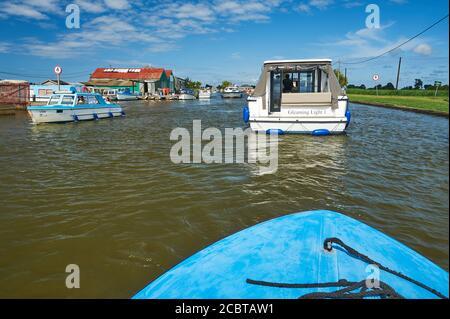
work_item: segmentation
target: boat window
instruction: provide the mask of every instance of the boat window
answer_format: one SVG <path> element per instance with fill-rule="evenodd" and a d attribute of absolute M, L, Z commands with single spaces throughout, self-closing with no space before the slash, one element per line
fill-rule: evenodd
<path fill-rule="evenodd" d="M 87 99 L 87 104 L 99 104 L 99 102 L 96 97 L 97 96 L 88 96 Z"/>
<path fill-rule="evenodd" d="M 281 102 L 281 97 L 282 89 L 281 91 L 282 83 L 282 74 L 283 73 L 274 71 L 272 72 L 271 73 L 271 86 L 270 105 L 270 109 L 269 107 L 270 112 L 280 112 Z"/>
<path fill-rule="evenodd" d="M 283 72 L 283 93 L 299 93 L 299 73 L 297 72 Z"/>
<path fill-rule="evenodd" d="M 302 71 L 298 72 L 283 72 L 283 93 L 309 93 L 314 92 L 314 71 Z"/>
<path fill-rule="evenodd" d="M 79 105 L 86 104 L 86 100 L 85 96 L 78 96 L 77 99 L 77 105 Z"/>
<path fill-rule="evenodd" d="M 68 96 L 64 95 L 61 104 L 66 105 L 73 105 L 74 97 L 75 96 Z"/>
<path fill-rule="evenodd" d="M 314 76 L 313 71 L 307 71 L 303 72 L 300 72 L 300 76 L 299 74 L 300 80 L 300 93 L 309 93 L 314 92 Z"/>
<path fill-rule="evenodd" d="M 60 95 L 53 95 L 52 97 L 51 95 L 50 101 L 49 99 L 48 105 L 55 105 L 59 103 L 60 99 Z"/>
<path fill-rule="evenodd" d="M 105 102 L 102 96 L 96 96 L 96 97 L 98 104 L 105 104 Z"/>

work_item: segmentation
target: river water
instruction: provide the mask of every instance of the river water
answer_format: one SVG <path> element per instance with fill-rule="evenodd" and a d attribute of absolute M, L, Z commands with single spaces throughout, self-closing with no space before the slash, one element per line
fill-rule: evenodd
<path fill-rule="evenodd" d="M 207 245 L 239 230 L 265 220 L 293 212 L 316 209 L 335 210 L 360 220 L 384 232 L 423 254 L 447 270 L 449 266 L 449 150 L 448 119 L 425 115 L 361 105 L 351 105 L 353 118 L 347 135 L 323 137 L 289 135 L 279 136 L 279 164 L 277 173 L 260 175 L 252 164 L 173 164 L 168 156 L 174 142 L 168 138 L 174 127 L 184 127 L 190 130 L 194 119 L 202 119 L 202 127 L 242 127 L 241 110 L 245 100 L 214 100 L 208 101 L 123 102 L 126 117 L 98 121 L 34 126 L 25 114 L 0 118 L 0 297 L 128 298 L 170 267 Z M 81 289 L 66 289 L 67 264 L 78 264 L 81 274 Z"/>

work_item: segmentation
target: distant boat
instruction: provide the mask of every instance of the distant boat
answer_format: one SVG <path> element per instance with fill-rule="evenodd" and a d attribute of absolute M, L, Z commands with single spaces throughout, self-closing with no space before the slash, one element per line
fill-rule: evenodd
<path fill-rule="evenodd" d="M 242 98 L 243 95 L 239 88 L 235 86 L 231 87 L 229 87 L 225 88 L 221 95 L 222 95 L 222 98 Z"/>
<path fill-rule="evenodd" d="M 179 94 L 178 97 L 179 100 L 194 100 L 196 99 L 194 91 L 193 91 L 189 89 L 182 89 Z"/>
<path fill-rule="evenodd" d="M 139 95 L 131 93 L 117 93 L 116 97 L 118 101 L 125 101 L 136 100 L 140 99 Z"/>
<path fill-rule="evenodd" d="M 122 90 L 117 92 L 116 96 L 118 101 L 125 101 L 136 100 L 140 99 L 140 98 L 139 94 L 132 92 L 127 88 L 128 89 Z"/>
<path fill-rule="evenodd" d="M 92 93 L 82 93 L 71 91 L 66 92 L 60 91 L 53 94 L 46 105 L 38 106 L 29 106 L 27 109 L 32 119 L 33 123 L 37 124 L 41 123 L 74 122 L 86 120 L 95 120 L 105 118 L 110 118 L 125 115 L 120 105 L 117 104 L 107 103 L 100 94 Z"/>
<path fill-rule="evenodd" d="M 117 100 L 117 90 L 115 89 L 111 89 L 109 90 L 105 90 L 102 92 L 102 96 L 104 97 L 106 101 L 113 101 Z"/>
<path fill-rule="evenodd" d="M 211 90 L 207 89 L 203 89 L 205 90 L 200 90 L 199 93 L 199 99 L 210 99 L 212 96 Z"/>

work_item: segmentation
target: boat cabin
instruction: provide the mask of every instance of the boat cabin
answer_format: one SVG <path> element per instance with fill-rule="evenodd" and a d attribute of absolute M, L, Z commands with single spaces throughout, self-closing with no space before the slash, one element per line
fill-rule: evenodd
<path fill-rule="evenodd" d="M 59 92 L 55 92 L 50 98 L 47 104 L 48 106 L 57 105 L 69 106 L 84 105 L 91 105 L 95 107 L 95 105 L 102 105 L 107 104 L 103 98 L 100 94 L 86 93 Z"/>

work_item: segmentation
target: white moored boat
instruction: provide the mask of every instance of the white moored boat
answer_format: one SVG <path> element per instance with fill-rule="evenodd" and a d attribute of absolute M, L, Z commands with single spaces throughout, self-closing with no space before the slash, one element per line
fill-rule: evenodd
<path fill-rule="evenodd" d="M 29 106 L 27 109 L 32 119 L 33 123 L 68 122 L 87 120 L 95 120 L 104 118 L 108 118 L 125 115 L 120 105 L 108 103 L 107 104 L 100 94 L 90 93 L 64 92 L 55 92 L 50 98 L 47 105 L 37 106 Z"/>
<path fill-rule="evenodd" d="M 248 98 L 248 107 L 244 108 L 243 120 L 249 123 L 252 130 L 268 132 L 275 131 L 280 134 L 287 133 L 307 133 L 315 135 L 326 135 L 344 132 L 350 121 L 350 113 L 348 109 L 348 98 L 342 90 L 336 77 L 329 59 L 315 59 L 313 60 L 290 60 L 268 61 L 264 62 L 263 70 L 253 95 Z"/>
<path fill-rule="evenodd" d="M 189 89 L 182 89 L 179 94 L 178 97 L 179 100 L 194 100 L 196 99 L 195 94 L 195 92 Z"/>
<path fill-rule="evenodd" d="M 222 98 L 242 98 L 243 94 L 242 93 L 237 86 L 233 86 L 233 87 L 226 87 L 222 93 Z"/>
<path fill-rule="evenodd" d="M 199 91 L 199 99 L 210 99 L 212 94 L 211 95 L 211 90 L 209 89 L 203 89 Z"/>

